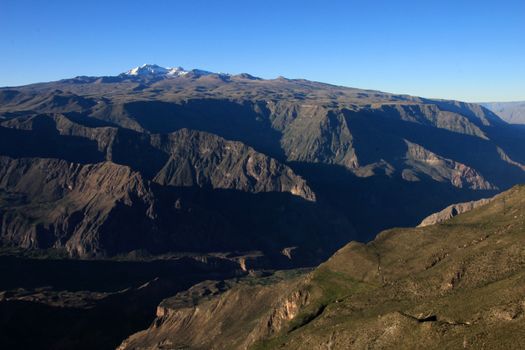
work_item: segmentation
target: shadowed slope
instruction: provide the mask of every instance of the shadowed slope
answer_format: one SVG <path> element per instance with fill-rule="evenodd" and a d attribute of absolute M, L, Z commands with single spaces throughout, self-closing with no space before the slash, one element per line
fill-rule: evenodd
<path fill-rule="evenodd" d="M 297 79 L 259 79 L 246 75 L 233 76 L 194 71 L 180 76 L 148 75 L 108 77 L 82 77 L 0 90 L 1 131 L 9 141 L 0 144 L 0 151 L 11 157 L 55 157 L 78 163 L 94 163 L 104 160 L 128 166 L 146 179 L 167 186 L 196 186 L 201 188 L 232 189 L 253 193 L 266 192 L 286 192 L 311 200 L 344 222 L 351 222 L 357 230 L 356 236 L 347 235 L 364 241 L 372 239 L 380 230 L 395 226 L 415 225 L 428 215 L 452 203 L 474 200 L 490 196 L 515 184 L 525 182 L 525 143 L 522 129 L 505 123 L 489 110 L 478 105 L 455 101 L 435 100 L 343 87 Z M 48 126 L 39 131 L 33 125 L 40 119 Z M 24 141 L 22 147 L 12 147 L 19 139 Z"/>

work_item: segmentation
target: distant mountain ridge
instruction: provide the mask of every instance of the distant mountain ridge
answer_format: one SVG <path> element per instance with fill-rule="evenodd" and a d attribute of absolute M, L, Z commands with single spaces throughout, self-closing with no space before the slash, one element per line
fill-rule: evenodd
<path fill-rule="evenodd" d="M 525 101 L 519 101 L 515 102 L 497 102 L 479 103 L 489 109 L 506 121 L 510 123 L 517 124 L 525 124 Z"/>
<path fill-rule="evenodd" d="M 298 79 L 262 79 L 246 74 L 235 75 L 144 65 L 114 77 L 81 77 L 0 90 L 0 154 L 13 172 L 4 175 L 0 208 L 0 242 L 7 246 L 67 249 L 74 256 L 109 256 L 143 249 L 156 254 L 165 251 L 259 250 L 278 255 L 287 250 L 317 262 L 351 239 L 371 240 L 379 230 L 394 226 L 416 225 L 426 216 L 451 204 L 485 198 L 525 180 L 525 141 L 523 129 L 506 123 L 483 106 L 456 101 L 437 100 L 338 86 Z M 131 195 L 113 197 L 109 188 L 108 198 L 94 203 L 89 199 L 99 195 L 96 190 L 84 198 L 73 197 L 65 184 L 69 169 L 78 168 L 104 171 L 115 167 L 141 179 L 142 195 L 130 188 L 123 191 Z M 42 197 L 28 193 L 12 174 L 31 172 L 46 166 L 57 167 L 59 181 L 48 184 L 54 197 Z M 118 227 L 116 218 L 129 212 L 134 212 L 135 227 Z M 46 210 L 34 210 L 36 203 L 45 203 Z M 44 171 L 37 176 L 46 179 Z"/>
<path fill-rule="evenodd" d="M 181 67 L 166 68 L 159 66 L 155 64 L 143 64 L 143 65 L 131 69 L 124 73 L 121 73 L 120 76 L 146 76 L 169 77 L 181 77 L 191 73 L 199 75 L 209 75 L 214 73 L 198 69 L 194 69 L 189 71 L 185 70 Z M 222 75 L 228 75 L 227 73 Z"/>

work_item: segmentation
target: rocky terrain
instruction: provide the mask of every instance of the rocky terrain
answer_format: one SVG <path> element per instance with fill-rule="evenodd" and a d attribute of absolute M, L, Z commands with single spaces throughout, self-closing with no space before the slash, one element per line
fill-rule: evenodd
<path fill-rule="evenodd" d="M 467 212 L 476 208 L 483 205 L 490 203 L 491 198 L 479 199 L 481 200 L 453 204 L 440 211 L 429 216 L 422 220 L 418 227 L 423 227 L 440 223 L 449 219 L 457 215 Z"/>
<path fill-rule="evenodd" d="M 368 244 L 351 242 L 310 273 L 261 279 L 256 283 L 232 284 L 201 284 L 162 302 L 157 309 L 157 317 L 147 330 L 134 334 L 122 343 L 119 349 L 273 349 L 278 348 L 301 349 L 427 348 L 432 349 L 455 348 L 490 348 L 521 349 L 525 344 L 525 255 L 523 249 L 525 234 L 525 187 L 518 186 L 465 213 L 432 226 L 384 231 Z"/>
<path fill-rule="evenodd" d="M 0 153 L 3 157 L 0 241 L 4 246 L 65 249 L 70 256 L 110 256 L 142 250 L 155 254 L 170 251 L 211 251 L 262 250 L 277 252 L 288 247 L 306 248 L 309 254 L 325 257 L 350 239 L 367 240 L 386 227 L 416 225 L 424 217 L 452 203 L 485 198 L 525 180 L 525 152 L 523 130 L 505 122 L 482 106 L 454 101 L 434 100 L 283 78 L 265 80 L 245 74 L 237 75 L 217 74 L 200 70 L 167 69 L 147 64 L 114 77 L 78 77 L 55 82 L 0 89 Z M 306 244 L 315 240 L 322 253 L 314 253 Z M 25 186 L 30 177 L 33 187 Z"/>
<path fill-rule="evenodd" d="M 485 103 L 481 103 L 482 105 L 495 113 L 499 116 L 504 120 L 510 123 L 517 124 L 525 124 L 525 101 L 519 101 L 515 102 L 499 102 Z"/>
<path fill-rule="evenodd" d="M 462 276 L 479 257 L 459 246 L 478 239 L 486 223 L 457 226 L 457 237 L 447 230 L 456 219 L 442 221 L 472 209 L 472 214 L 501 202 L 498 200 L 449 206 L 489 198 L 525 180 L 525 129 L 507 123 L 482 105 L 430 99 L 336 86 L 301 79 L 261 79 L 248 74 L 227 75 L 200 70 L 139 66 L 117 76 L 85 77 L 0 89 L 0 269 L 4 278 L 0 287 L 0 348 L 13 348 L 24 337 L 23 347 L 113 349 L 130 335 L 148 327 L 157 306 L 157 318 L 148 330 L 129 337 L 120 348 L 313 347 L 328 341 L 326 346 L 341 347 L 346 342 L 381 345 L 377 316 L 388 315 L 401 329 L 427 321 L 448 331 L 448 290 L 436 288 L 436 281 L 453 270 Z M 327 337 L 323 331 L 354 310 L 372 330 L 359 338 L 359 322 L 348 325 L 349 335 Z M 448 208 L 423 222 L 436 225 L 412 229 L 395 229 L 378 235 L 385 228 L 415 226 L 428 215 Z M 418 310 L 414 299 L 445 305 L 443 310 Z M 506 208 L 494 225 L 509 225 Z M 419 260 L 410 265 L 414 252 L 423 249 Z M 478 285 L 468 285 L 463 293 L 477 292 Z M 339 252 L 310 274 L 309 269 Z M 519 263 L 515 246 L 508 253 Z M 443 275 L 427 275 L 446 266 Z"/>
<path fill-rule="evenodd" d="M 4 157 L 0 156 L 0 184 L 2 203 L 0 240 L 6 246 L 46 249 L 64 249 L 72 257 L 108 256 L 142 250 L 152 253 L 163 253 L 170 251 L 246 250 L 279 244 L 278 239 L 266 241 L 260 227 L 251 228 L 251 234 L 246 227 L 259 222 L 262 227 L 273 215 L 282 216 L 273 208 L 268 208 L 265 218 L 244 222 L 236 217 L 254 206 L 263 211 L 273 198 L 291 213 L 298 210 L 306 213 L 315 207 L 315 195 L 305 181 L 287 166 L 239 142 L 229 141 L 208 133 L 183 129 L 167 134 L 142 134 L 113 127 L 89 127 L 75 122 L 63 115 L 38 115 L 11 119 L 2 123 Z M 274 231 L 297 229 L 303 225 L 294 218 L 288 217 L 288 223 L 271 222 Z M 255 246 L 247 242 L 258 234 L 260 245 Z M 319 215 L 311 212 L 309 224 L 313 224 Z M 280 249 L 298 242 L 290 239 Z M 212 226 L 216 237 L 207 232 Z M 236 238 L 235 231 L 245 231 Z M 226 212 L 227 207 L 237 212 Z M 245 213 L 248 218 L 256 214 Z"/>

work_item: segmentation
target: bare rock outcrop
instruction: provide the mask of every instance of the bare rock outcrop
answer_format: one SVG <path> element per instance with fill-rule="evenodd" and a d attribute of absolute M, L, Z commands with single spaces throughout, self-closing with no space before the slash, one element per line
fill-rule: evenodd
<path fill-rule="evenodd" d="M 413 171 L 422 173 L 437 181 L 449 181 L 452 186 L 459 188 L 468 188 L 478 190 L 488 190 L 497 188 L 482 177 L 476 170 L 464 164 L 445 158 L 434 153 L 415 143 L 405 140 L 407 147 L 406 159 L 405 163 L 411 167 Z"/>
<path fill-rule="evenodd" d="M 451 218 L 463 213 L 467 212 L 484 205 L 489 203 L 493 200 L 489 198 L 490 199 L 479 199 L 481 200 L 453 204 L 440 211 L 429 216 L 422 220 L 418 227 L 423 227 L 432 225 L 443 222 Z"/>
<path fill-rule="evenodd" d="M 294 173 L 292 169 L 274 159 L 256 151 L 240 142 L 229 141 L 212 134 L 184 129 L 167 135 L 153 135 L 151 143 L 155 147 L 169 154 L 169 159 L 160 171 L 156 174 L 154 181 L 162 185 L 211 187 L 218 189 L 232 189 L 255 193 L 264 192 L 287 192 L 310 201 L 315 201 L 315 195 L 302 178 Z"/>

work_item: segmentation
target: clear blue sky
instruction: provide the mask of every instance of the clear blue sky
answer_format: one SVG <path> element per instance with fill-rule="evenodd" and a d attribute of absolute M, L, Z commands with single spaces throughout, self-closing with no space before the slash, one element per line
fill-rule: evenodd
<path fill-rule="evenodd" d="M 343 85 L 430 97 L 450 98 L 471 101 L 496 101 L 525 100 L 525 0 L 506 1 L 434 0 L 395 1 L 391 0 L 330 1 L 260 0 L 122 1 L 0 0 L 0 86 L 11 86 L 83 75 L 114 75 L 143 63 L 155 63 L 165 66 L 179 66 L 233 73 L 246 72 L 266 78 L 273 78 L 281 75 L 292 78 L 303 78 Z"/>

